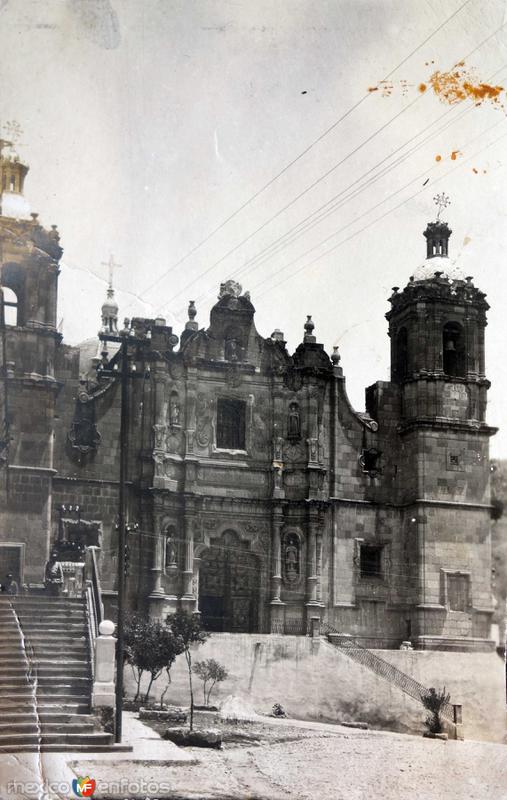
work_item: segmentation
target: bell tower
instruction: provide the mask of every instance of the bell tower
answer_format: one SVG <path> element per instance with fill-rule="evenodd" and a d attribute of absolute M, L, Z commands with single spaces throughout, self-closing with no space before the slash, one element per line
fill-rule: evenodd
<path fill-rule="evenodd" d="M 390 299 L 391 309 L 387 315 L 391 345 L 391 380 L 399 385 L 402 398 L 402 417 L 406 420 L 421 418 L 432 419 L 447 418 L 484 423 L 489 384 L 485 374 L 485 343 L 486 313 L 489 307 L 485 294 L 474 285 L 472 277 L 464 277 L 449 256 L 449 239 L 452 233 L 447 223 L 437 218 L 436 222 L 429 222 L 424 232 L 427 246 L 427 258 L 423 265 L 416 270 L 403 291 L 394 286 Z"/>
<path fill-rule="evenodd" d="M 40 564 L 44 564 L 48 556 L 50 536 L 52 478 L 54 473 L 53 450 L 55 403 L 59 385 L 55 377 L 55 363 L 61 338 L 57 328 L 57 290 L 60 258 L 62 254 L 56 225 L 48 229 L 39 224 L 37 213 L 30 214 L 23 192 L 28 167 L 15 153 L 11 143 L 0 140 L 0 332 L 1 338 L 0 397 L 0 561 L 7 551 L 17 554 L 14 570 L 20 582 L 40 580 Z M 3 513 L 10 515 L 4 520 Z"/>
<path fill-rule="evenodd" d="M 387 315 L 391 345 L 391 381 L 399 399 L 397 419 L 398 440 L 397 475 L 400 501 L 405 509 L 404 535 L 406 552 L 419 579 L 414 582 L 412 628 L 418 648 L 481 649 L 488 638 L 491 613 L 490 499 L 489 484 L 489 437 L 497 431 L 486 424 L 487 391 L 490 385 L 485 373 L 485 336 L 487 304 L 485 294 L 475 286 L 471 277 L 463 275 L 449 253 L 450 227 L 440 217 L 449 199 L 440 194 L 435 200 L 439 208 L 436 220 L 428 223 L 423 235 L 426 240 L 426 261 L 413 272 L 405 289 L 394 288 L 390 298 L 391 308 Z"/>

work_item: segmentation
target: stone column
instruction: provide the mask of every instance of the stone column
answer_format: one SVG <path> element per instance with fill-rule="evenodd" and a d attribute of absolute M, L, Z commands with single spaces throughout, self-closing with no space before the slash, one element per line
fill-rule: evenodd
<path fill-rule="evenodd" d="M 316 535 L 316 601 L 320 604 L 322 599 L 321 584 L 322 562 L 322 532 L 319 530 Z"/>
<path fill-rule="evenodd" d="M 161 619 L 164 613 L 166 596 L 162 583 L 162 579 L 164 564 L 164 546 L 160 519 L 157 515 L 155 519 L 154 533 L 155 533 L 153 557 L 151 572 L 153 581 L 152 590 L 149 596 L 150 606 L 150 616 L 155 619 Z"/>
<path fill-rule="evenodd" d="M 317 593 L 316 556 L 316 536 L 315 523 L 310 520 L 307 541 L 307 583 L 306 587 L 307 593 L 307 601 L 306 605 L 317 605 Z"/>
<path fill-rule="evenodd" d="M 183 582 L 182 606 L 187 608 L 190 612 L 195 610 L 195 598 L 193 590 L 194 566 L 194 537 L 193 526 L 194 516 L 187 513 L 184 520 L 185 530 L 185 544 L 184 559 Z"/>
<path fill-rule="evenodd" d="M 157 517 L 155 521 L 155 544 L 154 548 L 152 572 L 153 576 L 153 586 L 151 594 L 151 597 L 163 595 L 164 594 L 164 590 L 162 586 L 162 576 L 164 564 L 164 548 L 163 535 L 161 529 L 161 523 L 160 518 Z"/>
<path fill-rule="evenodd" d="M 200 614 L 199 603 L 199 579 L 200 573 L 201 557 L 194 557 L 193 561 L 194 569 L 194 583 L 195 605 L 195 613 Z"/>
<path fill-rule="evenodd" d="M 277 515 L 275 515 L 272 522 L 272 592 L 272 598 L 270 604 L 270 629 L 271 633 L 283 633 L 284 615 L 284 609 L 285 605 L 281 600 L 281 584 L 282 580 L 281 567 L 281 533 L 282 519 Z"/>

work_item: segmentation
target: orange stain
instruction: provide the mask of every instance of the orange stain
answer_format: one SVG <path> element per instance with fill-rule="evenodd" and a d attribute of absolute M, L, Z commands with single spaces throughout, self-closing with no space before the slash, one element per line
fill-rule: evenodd
<path fill-rule="evenodd" d="M 368 92 L 374 92 L 379 90 L 379 87 L 377 86 L 371 86 L 373 87 L 368 87 Z"/>
<path fill-rule="evenodd" d="M 452 151 L 451 156 L 451 160 L 456 160 L 457 156 L 462 154 L 461 153 L 459 150 L 458 150 L 454 150 L 456 151 Z"/>
<path fill-rule="evenodd" d="M 453 70 L 446 72 L 435 71 L 428 81 L 440 100 L 450 105 L 468 99 L 472 100 L 477 106 L 485 101 L 490 101 L 494 103 L 499 103 L 499 96 L 504 90 L 503 86 L 495 86 L 477 81 L 470 70 L 465 69 L 464 62 L 460 62 Z"/>
<path fill-rule="evenodd" d="M 442 156 L 438 154 L 435 156 L 435 160 L 438 162 L 440 162 L 442 160 Z"/>
<path fill-rule="evenodd" d="M 424 83 L 420 83 L 418 89 L 419 87 L 419 92 L 423 93 L 426 91 L 427 87 L 428 86 Z"/>

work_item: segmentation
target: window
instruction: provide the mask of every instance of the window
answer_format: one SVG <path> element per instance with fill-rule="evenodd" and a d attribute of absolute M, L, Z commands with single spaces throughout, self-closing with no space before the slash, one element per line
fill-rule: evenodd
<path fill-rule="evenodd" d="M 17 326 L 18 321 L 18 303 L 16 295 L 13 290 L 7 287 L 3 287 L 3 313 L 5 325 Z M 0 318 L 0 324 L 2 321 Z"/>
<path fill-rule="evenodd" d="M 382 578 L 382 546 L 374 545 L 370 545 L 362 544 L 360 550 L 360 574 L 362 578 Z"/>
<path fill-rule="evenodd" d="M 453 574 L 447 574 L 447 598 L 449 610 L 464 612 L 468 610 L 469 604 L 469 575 L 465 574 L 455 573 Z"/>
<path fill-rule="evenodd" d="M 219 399 L 217 405 L 217 447 L 222 449 L 241 450 L 245 450 L 245 402 L 239 400 Z"/>
<path fill-rule="evenodd" d="M 380 463 L 382 452 L 374 447 L 370 448 L 364 448 L 362 451 L 359 459 L 363 472 L 368 474 L 372 477 L 375 477 L 383 472 Z"/>
<path fill-rule="evenodd" d="M 456 322 L 447 322 L 443 329 L 443 370 L 446 375 L 454 377 L 465 377 L 465 359 L 466 357 L 463 330 L 460 324 Z"/>

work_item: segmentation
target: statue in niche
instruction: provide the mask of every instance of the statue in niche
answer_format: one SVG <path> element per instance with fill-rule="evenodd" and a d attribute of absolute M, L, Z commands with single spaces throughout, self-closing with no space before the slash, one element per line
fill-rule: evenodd
<path fill-rule="evenodd" d="M 300 575 L 300 567 L 299 538 L 294 534 L 290 534 L 287 538 L 284 551 L 284 570 L 286 583 L 290 584 L 294 584 L 298 582 Z"/>
<path fill-rule="evenodd" d="M 94 400 L 82 386 L 78 393 L 74 416 L 68 436 L 69 441 L 73 449 L 77 450 L 80 456 L 84 455 L 96 450 L 100 442 L 101 436 L 97 429 L 95 422 L 95 405 Z"/>
<path fill-rule="evenodd" d="M 288 422 L 288 439 L 296 440 L 300 438 L 301 434 L 300 414 L 298 405 L 296 402 L 292 402 L 289 407 Z"/>
<path fill-rule="evenodd" d="M 181 423 L 181 409 L 178 397 L 174 395 L 171 397 L 170 406 L 170 425 L 174 427 L 179 427 Z"/>
<path fill-rule="evenodd" d="M 274 460 L 280 462 L 283 458 L 283 437 L 277 436 L 274 441 Z"/>
<path fill-rule="evenodd" d="M 171 531 L 166 534 L 165 547 L 165 564 L 166 568 L 176 565 L 176 549 L 173 536 L 171 534 L 175 532 L 171 528 Z"/>
<path fill-rule="evenodd" d="M 225 360 L 234 362 L 239 360 L 240 347 L 236 338 L 231 338 L 226 340 L 225 345 L 224 356 L 225 354 Z"/>

